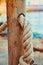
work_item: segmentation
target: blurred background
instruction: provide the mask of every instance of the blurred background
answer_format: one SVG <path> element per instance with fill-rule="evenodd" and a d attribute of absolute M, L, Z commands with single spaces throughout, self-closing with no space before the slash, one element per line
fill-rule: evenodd
<path fill-rule="evenodd" d="M 32 41 L 34 52 L 35 63 L 37 63 L 39 65 L 43 65 L 43 0 L 25 0 L 26 2 L 26 19 L 30 22 L 32 30 Z M 8 65 L 8 44 L 7 31 L 8 33 L 7 29 L 5 30 L 0 33 L 0 65 Z M 0 0 L 0 26 L 7 21 L 6 8 L 6 0 Z"/>
<path fill-rule="evenodd" d="M 43 38 L 43 0 L 27 0 L 26 3 L 28 11 L 26 15 L 26 19 L 28 19 L 31 24 L 33 35 L 34 38 Z"/>

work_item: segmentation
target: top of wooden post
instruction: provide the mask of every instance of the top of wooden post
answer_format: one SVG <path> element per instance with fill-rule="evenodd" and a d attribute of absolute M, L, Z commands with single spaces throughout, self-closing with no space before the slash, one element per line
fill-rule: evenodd
<path fill-rule="evenodd" d="M 7 0 L 7 12 L 9 12 L 8 17 L 9 17 L 10 14 L 10 17 L 12 18 L 12 17 L 14 18 L 14 17 L 17 17 L 20 13 L 25 13 L 26 9 L 25 9 L 25 0 Z M 11 10 L 9 11 L 9 10 Z M 10 8 L 10 9 L 9 9 Z"/>

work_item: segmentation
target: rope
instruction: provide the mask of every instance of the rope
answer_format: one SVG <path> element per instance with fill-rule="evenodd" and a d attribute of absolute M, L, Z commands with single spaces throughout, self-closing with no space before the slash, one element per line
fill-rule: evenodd
<path fill-rule="evenodd" d="M 20 16 L 19 22 L 21 25 L 23 27 L 24 24 L 24 32 L 23 32 L 23 48 L 24 48 L 24 55 L 20 57 L 20 59 L 19 59 L 19 64 L 18 65 L 31 65 L 33 62 L 32 61 L 33 60 L 33 47 L 32 47 L 31 39 L 32 39 L 31 34 L 32 31 L 31 30 L 30 24 L 28 23 L 28 21 L 25 20 L 25 17 L 23 15 Z M 32 62 L 32 63 L 31 62 Z"/>
<path fill-rule="evenodd" d="M 4 31 L 7 27 L 7 22 L 6 22 L 0 26 L 0 32 Z"/>

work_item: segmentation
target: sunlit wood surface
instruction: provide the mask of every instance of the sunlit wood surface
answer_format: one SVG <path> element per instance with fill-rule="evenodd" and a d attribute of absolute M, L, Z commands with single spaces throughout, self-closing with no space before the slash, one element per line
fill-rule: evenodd
<path fill-rule="evenodd" d="M 1 3 L 0 6 L 0 14 L 6 14 L 6 3 Z"/>
<path fill-rule="evenodd" d="M 7 14 L 8 28 L 8 52 L 9 56 L 8 54 L 9 58 L 8 56 L 9 60 L 9 65 L 18 65 L 20 56 L 23 54 L 23 48 L 22 41 L 23 29 L 20 24 L 17 20 L 17 16 L 21 13 L 24 13 L 24 9 L 25 11 L 24 6 L 24 0 L 7 0 L 6 5 L 7 3 Z"/>

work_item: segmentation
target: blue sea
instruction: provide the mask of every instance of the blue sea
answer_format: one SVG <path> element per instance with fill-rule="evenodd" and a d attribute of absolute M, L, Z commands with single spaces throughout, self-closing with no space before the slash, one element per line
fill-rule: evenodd
<path fill-rule="evenodd" d="M 26 15 L 26 19 L 30 22 L 32 30 L 33 37 L 36 38 L 43 38 L 43 11 L 41 12 L 27 12 Z M 6 15 L 4 14 L 0 16 L 0 21 L 5 22 L 7 21 Z M 7 33 L 7 30 L 3 31 Z"/>
<path fill-rule="evenodd" d="M 30 12 L 26 13 L 26 18 L 31 24 L 32 31 L 34 39 L 35 38 L 43 38 L 43 11 L 41 12 Z"/>

